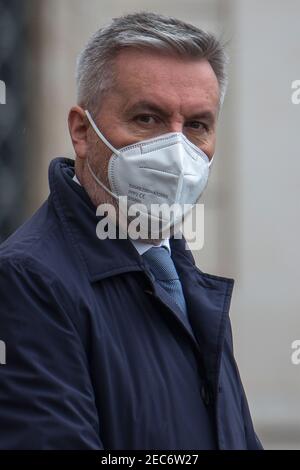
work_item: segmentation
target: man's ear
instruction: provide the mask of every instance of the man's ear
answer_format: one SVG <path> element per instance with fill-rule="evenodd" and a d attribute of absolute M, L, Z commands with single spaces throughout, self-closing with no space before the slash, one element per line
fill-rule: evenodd
<path fill-rule="evenodd" d="M 89 126 L 89 122 L 83 109 L 79 106 L 75 106 L 70 109 L 68 117 L 68 125 L 71 138 L 75 152 L 76 156 L 82 159 L 85 159 L 87 154 L 87 131 Z"/>

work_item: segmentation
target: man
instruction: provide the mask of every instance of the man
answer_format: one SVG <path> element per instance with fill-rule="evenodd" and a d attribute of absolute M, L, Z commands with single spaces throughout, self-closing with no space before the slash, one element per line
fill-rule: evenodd
<path fill-rule="evenodd" d="M 78 102 L 69 112 L 69 129 L 76 156 L 75 161 L 64 158 L 53 159 L 49 169 L 50 196 L 31 218 L 0 246 L 1 338 L 7 346 L 7 364 L 1 367 L 0 408 L 0 448 L 8 449 L 262 449 L 261 444 L 254 431 L 246 397 L 234 358 L 229 311 L 234 280 L 204 273 L 198 269 L 184 239 L 175 237 L 175 218 L 171 224 L 173 232 L 170 238 L 99 237 L 96 228 L 99 221 L 95 210 L 104 203 L 119 208 L 121 195 L 135 201 L 138 194 L 149 203 L 164 200 L 196 203 L 205 187 L 215 147 L 217 118 L 226 88 L 225 56 L 222 46 L 213 36 L 179 20 L 148 13 L 138 13 L 114 19 L 110 25 L 96 32 L 80 56 L 77 66 Z M 116 224 L 123 230 L 123 222 L 119 219 Z"/>

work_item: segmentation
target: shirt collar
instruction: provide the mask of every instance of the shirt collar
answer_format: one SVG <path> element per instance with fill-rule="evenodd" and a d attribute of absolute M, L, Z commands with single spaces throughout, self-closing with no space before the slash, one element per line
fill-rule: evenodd
<path fill-rule="evenodd" d="M 145 242 L 138 240 L 134 240 L 130 239 L 130 240 L 140 255 L 142 255 L 151 248 L 154 247 L 159 247 L 164 246 L 168 249 L 169 253 L 171 253 L 170 242 L 169 244 L 169 239 L 163 239 L 159 245 L 156 245 Z"/>
<path fill-rule="evenodd" d="M 156 245 L 145 242 L 138 240 L 134 240 L 130 238 L 129 239 L 133 245 L 140 255 L 142 255 L 151 248 L 154 247 L 158 247 L 165 246 L 168 250 L 170 254 L 171 252 L 169 240 L 170 239 L 163 239 L 159 245 Z M 73 180 L 81 186 L 81 184 L 78 179 L 75 173 L 73 179 Z"/>

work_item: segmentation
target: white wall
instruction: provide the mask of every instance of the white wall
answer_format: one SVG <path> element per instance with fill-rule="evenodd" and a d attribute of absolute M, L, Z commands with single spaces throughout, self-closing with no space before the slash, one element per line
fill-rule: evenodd
<path fill-rule="evenodd" d="M 235 47 L 235 61 L 239 76 L 236 92 L 237 114 L 236 124 L 237 147 L 239 191 L 239 232 L 237 248 L 239 254 L 238 295 L 235 306 L 237 312 L 236 325 L 238 332 L 237 343 L 240 360 L 251 399 L 256 420 L 273 446 L 278 444 L 300 448 L 300 366 L 291 365 L 291 341 L 300 338 L 300 300 L 299 277 L 300 253 L 299 249 L 300 231 L 299 209 L 300 191 L 299 177 L 300 171 L 299 133 L 300 107 L 291 103 L 291 82 L 300 77 L 299 53 L 300 49 L 299 19 L 300 15 L 300 2 L 293 0 L 282 2 L 278 0 L 257 1 L 238 0 L 236 13 L 237 39 Z"/>

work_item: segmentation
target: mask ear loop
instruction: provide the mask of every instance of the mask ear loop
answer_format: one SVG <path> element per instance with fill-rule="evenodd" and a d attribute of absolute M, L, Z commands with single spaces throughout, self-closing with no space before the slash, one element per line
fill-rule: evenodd
<path fill-rule="evenodd" d="M 91 125 L 96 133 L 99 137 L 107 146 L 111 151 L 119 156 L 122 153 L 114 147 L 113 146 L 104 136 L 100 131 L 96 125 L 90 114 L 88 110 L 85 110 L 85 113 Z"/>
<path fill-rule="evenodd" d="M 108 147 L 114 153 L 118 155 L 120 154 L 120 152 L 112 146 L 106 138 L 105 138 L 96 125 L 90 114 L 88 110 L 85 110 L 85 113 L 91 125 L 96 133 L 99 137 Z M 119 201 L 119 196 L 115 194 L 101 182 L 92 169 L 89 162 L 89 158 L 87 158 L 87 165 L 90 172 L 94 180 L 107 192 L 113 197 L 117 200 Z"/>
<path fill-rule="evenodd" d="M 87 157 L 87 165 L 90 172 L 94 180 L 107 192 L 113 197 L 117 200 L 119 201 L 119 196 L 115 194 L 111 191 L 101 182 L 92 169 L 89 162 L 89 160 Z"/>
<path fill-rule="evenodd" d="M 209 169 L 212 164 L 214 159 L 214 157 L 215 155 L 214 154 L 208 164 Z"/>

